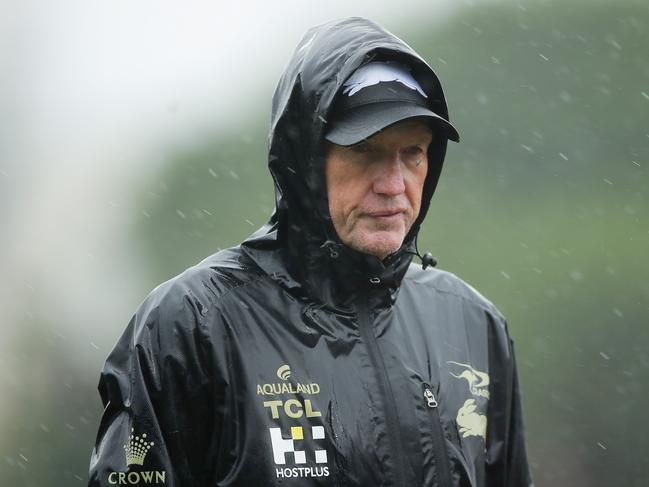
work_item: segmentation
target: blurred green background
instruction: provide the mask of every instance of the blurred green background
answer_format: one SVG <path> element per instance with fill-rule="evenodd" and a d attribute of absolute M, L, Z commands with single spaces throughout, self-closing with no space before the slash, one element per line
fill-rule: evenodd
<path fill-rule="evenodd" d="M 150 144 L 113 150 L 98 160 L 92 155 L 97 146 L 84 146 L 78 166 L 63 166 L 65 184 L 50 185 L 49 173 L 28 170 L 30 138 L 0 150 L 0 216 L 4 221 L 1 265 L 2 341 L 0 351 L 0 486 L 80 486 L 86 481 L 89 457 L 101 411 L 96 385 L 102 362 L 147 291 L 217 250 L 237 243 L 266 221 L 273 207 L 273 188 L 265 157 L 271 93 L 301 34 L 311 25 L 348 14 L 373 18 L 413 46 L 437 71 L 445 87 L 452 120 L 461 132 L 462 143 L 450 145 L 443 174 L 420 239 L 420 249 L 438 257 L 439 267 L 458 274 L 492 300 L 508 318 L 519 362 L 531 465 L 537 486 L 649 486 L 649 420 L 649 258 L 649 6 L 645 1 L 412 2 L 399 6 L 333 5 L 290 22 L 292 2 L 273 15 L 278 24 L 258 33 L 244 19 L 232 35 L 247 39 L 241 50 L 226 48 L 232 56 L 245 57 L 290 24 L 289 34 L 273 45 L 271 59 L 240 85 L 236 79 L 213 97 L 208 115 L 184 121 L 187 102 L 166 95 L 151 103 L 167 118 L 174 137 L 152 136 L 143 125 L 134 135 Z M 0 115 L 6 141 L 32 122 L 13 118 L 18 109 Z M 41 207 L 26 206 L 20 193 L 28 182 Z M 80 111 L 77 128 L 103 118 Z M 65 193 L 74 195 L 58 206 L 47 198 Z M 93 160 L 102 167 L 101 177 L 90 178 Z M 234 97 L 234 107 L 222 108 L 217 100 Z M 228 62 L 214 58 L 215 72 L 228 68 Z M 4 94 L 0 106 L 21 107 Z M 145 38 L 148 25 L 134 22 Z M 37 208 L 56 208 L 49 214 Z"/>

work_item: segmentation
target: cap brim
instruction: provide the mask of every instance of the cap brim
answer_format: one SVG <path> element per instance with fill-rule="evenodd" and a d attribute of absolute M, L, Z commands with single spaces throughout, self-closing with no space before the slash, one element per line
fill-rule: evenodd
<path fill-rule="evenodd" d="M 336 119 L 332 127 L 325 135 L 326 140 L 340 146 L 350 146 L 358 143 L 372 136 L 395 123 L 414 117 L 426 117 L 431 119 L 434 127 L 438 127 L 452 141 L 459 142 L 459 133 L 449 122 L 425 107 L 414 105 L 383 103 L 377 103 L 353 109 Z"/>

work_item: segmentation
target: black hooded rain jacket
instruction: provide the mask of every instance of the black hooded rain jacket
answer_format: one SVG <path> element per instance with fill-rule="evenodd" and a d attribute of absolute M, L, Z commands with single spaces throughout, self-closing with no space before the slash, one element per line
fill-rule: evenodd
<path fill-rule="evenodd" d="M 495 307 L 471 287 L 448 272 L 411 264 L 417 235 L 439 177 L 446 148 L 446 140 L 431 145 L 421 211 L 400 250 L 383 260 L 353 250 L 341 243 L 330 221 L 326 199 L 323 134 L 334 95 L 357 67 L 374 60 L 398 60 L 407 64 L 427 93 L 434 112 L 449 117 L 440 83 L 431 68 L 404 42 L 370 21 L 351 17 L 312 28 L 298 46 L 274 94 L 269 145 L 269 165 L 276 187 L 276 210 L 268 223 L 239 246 L 217 253 L 153 290 L 141 305 L 102 369 L 99 390 L 105 407 L 91 459 L 90 486 L 135 485 L 262 487 L 275 486 L 522 487 L 530 484 L 514 355 L 505 320 Z"/>

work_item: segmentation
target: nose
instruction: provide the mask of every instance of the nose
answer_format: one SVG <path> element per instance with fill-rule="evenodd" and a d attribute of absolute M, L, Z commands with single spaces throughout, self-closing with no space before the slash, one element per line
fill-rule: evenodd
<path fill-rule="evenodd" d="M 377 166 L 377 172 L 374 178 L 373 189 L 375 193 L 390 196 L 395 196 L 405 192 L 405 184 L 402 164 L 398 153 L 395 153 Z"/>

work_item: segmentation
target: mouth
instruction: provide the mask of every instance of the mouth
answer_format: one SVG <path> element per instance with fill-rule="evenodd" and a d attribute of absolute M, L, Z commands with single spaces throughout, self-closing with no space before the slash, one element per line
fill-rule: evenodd
<path fill-rule="evenodd" d="M 405 209 L 397 209 L 395 210 L 388 210 L 372 212 L 367 212 L 367 216 L 378 218 L 384 218 L 391 217 L 403 214 L 405 211 Z"/>
<path fill-rule="evenodd" d="M 378 222 L 385 224 L 392 224 L 401 221 L 403 217 L 405 210 L 400 209 L 396 210 L 388 210 L 372 212 L 367 213 L 366 216 L 371 218 Z"/>

